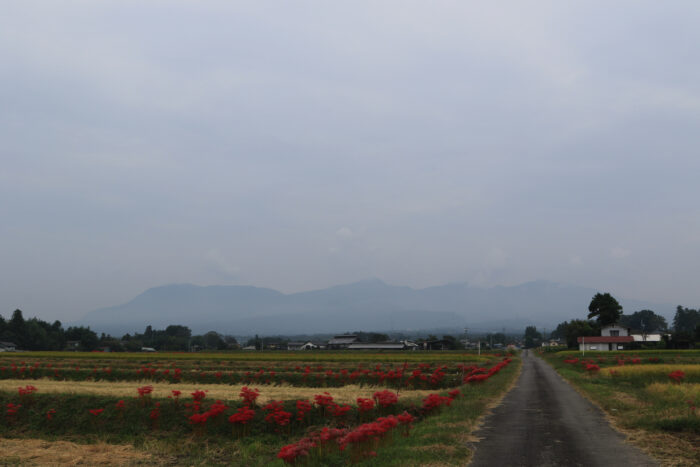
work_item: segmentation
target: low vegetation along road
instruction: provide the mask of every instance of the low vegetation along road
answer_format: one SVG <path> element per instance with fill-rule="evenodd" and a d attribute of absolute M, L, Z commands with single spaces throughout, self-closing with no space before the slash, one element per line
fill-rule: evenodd
<path fill-rule="evenodd" d="M 546 363 L 526 350 L 523 354 L 523 369 L 516 386 L 486 420 L 484 425 L 476 434 L 480 441 L 474 444 L 475 452 L 471 467 L 502 465 L 515 466 L 608 466 L 612 464 L 647 466 L 658 465 L 638 449 L 625 443 L 621 434 L 611 428 L 601 411 L 581 396 Z"/>

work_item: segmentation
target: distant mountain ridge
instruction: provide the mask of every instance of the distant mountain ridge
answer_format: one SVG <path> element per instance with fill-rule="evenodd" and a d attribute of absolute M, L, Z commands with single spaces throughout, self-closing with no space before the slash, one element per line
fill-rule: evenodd
<path fill-rule="evenodd" d="M 530 325 L 550 328 L 565 320 L 586 318 L 588 304 L 597 290 L 545 281 L 535 281 L 508 287 L 479 288 L 460 283 L 417 289 L 404 286 L 389 285 L 376 278 L 318 290 L 287 294 L 272 289 L 250 286 L 197 286 L 190 284 L 170 284 L 149 289 L 125 304 L 92 311 L 75 324 L 88 325 L 97 331 L 118 335 L 128 332 L 141 331 L 149 324 L 158 329 L 171 324 L 187 325 L 196 333 L 212 330 L 238 335 L 257 334 L 288 334 L 335 333 L 354 330 L 399 331 L 446 328 L 461 332 L 465 326 L 474 331 L 499 330 L 503 328 L 514 330 Z M 647 307 L 670 319 L 674 306 L 618 298 L 628 314 Z"/>

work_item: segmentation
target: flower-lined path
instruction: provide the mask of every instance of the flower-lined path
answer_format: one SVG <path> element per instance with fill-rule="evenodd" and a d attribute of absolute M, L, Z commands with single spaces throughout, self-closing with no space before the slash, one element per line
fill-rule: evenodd
<path fill-rule="evenodd" d="M 625 444 L 623 435 L 612 429 L 601 411 L 581 396 L 546 363 L 526 350 L 523 354 L 523 369 L 516 386 L 485 421 L 484 426 L 474 434 L 481 440 L 474 444 L 475 453 L 470 466 L 607 466 L 614 465 L 655 466 L 655 462 L 635 447 Z"/>

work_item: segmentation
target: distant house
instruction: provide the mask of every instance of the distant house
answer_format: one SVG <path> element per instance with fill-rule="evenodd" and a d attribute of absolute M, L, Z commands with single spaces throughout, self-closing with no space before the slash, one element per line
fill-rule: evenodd
<path fill-rule="evenodd" d="M 241 350 L 248 351 L 253 351 L 257 350 L 256 346 L 252 345 L 250 345 L 242 348 Z"/>
<path fill-rule="evenodd" d="M 358 337 L 355 335 L 345 334 L 347 335 L 338 335 L 329 340 L 327 345 L 328 349 L 332 350 L 347 349 L 349 345 L 354 343 L 358 341 Z"/>
<path fill-rule="evenodd" d="M 16 351 L 16 346 L 14 343 L 10 342 L 0 342 L 0 352 L 12 352 Z"/>
<path fill-rule="evenodd" d="M 551 339 L 548 341 L 546 340 L 542 342 L 542 347 L 557 347 L 563 345 L 563 344 L 560 339 L 556 338 L 558 339 Z"/>
<path fill-rule="evenodd" d="M 310 341 L 305 341 L 307 342 L 288 342 L 287 345 L 287 350 L 292 350 L 296 351 L 299 350 L 313 350 L 318 348 L 317 345 Z"/>
<path fill-rule="evenodd" d="M 444 339 L 435 340 L 425 341 L 423 344 L 423 350 L 449 350 L 453 344 L 452 342 Z"/>
<path fill-rule="evenodd" d="M 141 347 L 141 351 L 144 352 L 156 352 L 156 349 L 151 347 Z"/>
<path fill-rule="evenodd" d="M 576 339 L 579 345 L 579 350 L 584 351 L 605 351 L 624 350 L 625 346 L 635 341 L 634 337 L 630 335 L 630 330 L 616 324 L 614 325 L 606 325 L 601 328 L 601 336 L 581 336 Z"/>
<path fill-rule="evenodd" d="M 66 341 L 66 349 L 64 350 L 73 351 L 77 351 L 80 347 L 80 341 L 71 340 L 67 340 L 69 341 Z"/>

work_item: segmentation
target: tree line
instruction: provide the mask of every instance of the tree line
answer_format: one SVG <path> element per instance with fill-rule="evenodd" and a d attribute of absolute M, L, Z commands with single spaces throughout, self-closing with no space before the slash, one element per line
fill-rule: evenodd
<path fill-rule="evenodd" d="M 17 309 L 7 321 L 0 314 L 0 342 L 8 342 L 14 344 L 18 350 L 73 350 L 90 351 L 107 348 L 111 351 L 139 351 L 146 347 L 158 350 L 178 351 L 201 350 L 222 350 L 237 347 L 236 339 L 232 336 L 224 335 L 211 331 L 201 335 L 193 335 L 189 327 L 181 325 L 170 325 L 162 330 L 157 330 L 148 325 L 143 333 L 125 334 L 120 339 L 103 333 L 99 336 L 88 327 L 74 326 L 64 329 L 60 320 L 50 323 L 37 318 L 25 319 L 21 310 Z"/>

